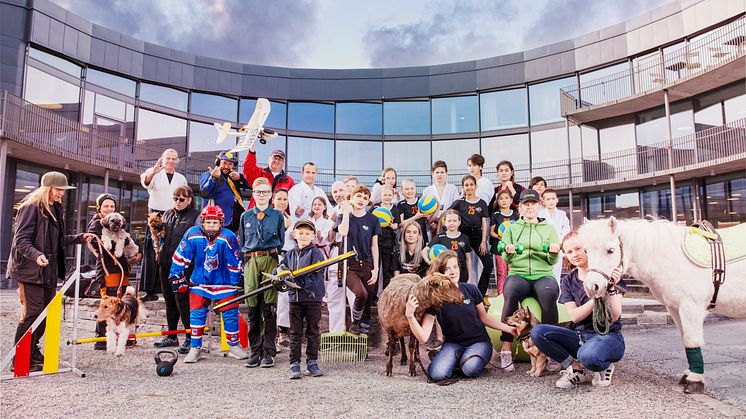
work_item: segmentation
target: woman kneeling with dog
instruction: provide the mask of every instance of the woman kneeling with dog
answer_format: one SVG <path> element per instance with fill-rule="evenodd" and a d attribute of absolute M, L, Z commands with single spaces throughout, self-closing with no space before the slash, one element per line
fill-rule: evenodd
<path fill-rule="evenodd" d="M 485 329 L 485 325 L 515 336 L 515 329 L 487 315 L 483 302 L 483 297 L 478 288 L 472 284 L 459 282 L 460 272 L 458 257 L 454 251 L 449 250 L 440 253 L 430 267 L 429 274 L 438 273 L 446 275 L 453 283 L 458 285 L 464 297 L 463 304 L 445 304 L 438 310 L 427 310 L 420 325 L 414 315 L 418 305 L 417 298 L 411 294 L 407 302 L 405 314 L 413 335 L 423 344 L 429 339 L 436 318 L 443 331 L 444 343 L 441 350 L 436 354 L 428 368 L 428 376 L 435 382 L 450 379 L 455 369 L 460 368 L 463 375 L 471 378 L 479 376 L 492 357 L 492 345 Z"/>
<path fill-rule="evenodd" d="M 564 304 L 572 321 L 570 329 L 557 326 L 542 324 L 535 326 L 530 334 L 535 345 L 549 357 L 560 363 L 563 369 L 560 378 L 555 382 L 557 388 L 571 388 L 577 384 L 590 381 L 595 386 L 609 386 L 614 369 L 614 362 L 618 362 L 624 354 L 625 346 L 621 330 L 622 297 L 627 288 L 624 281 L 620 279 L 620 271 L 615 269 L 611 276 L 617 283 L 608 295 L 608 302 L 611 309 L 613 321 L 607 334 L 596 333 L 593 323 L 594 300 L 588 297 L 583 287 L 583 281 L 588 271 L 588 259 L 582 244 L 579 240 L 576 232 L 571 232 L 563 239 L 562 248 L 568 260 L 575 268 L 562 278 L 560 302 Z"/>

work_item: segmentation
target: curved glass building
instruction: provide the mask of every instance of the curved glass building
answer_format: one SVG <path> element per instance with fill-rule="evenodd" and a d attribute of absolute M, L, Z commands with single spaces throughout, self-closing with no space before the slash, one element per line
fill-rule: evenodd
<path fill-rule="evenodd" d="M 466 158 L 476 152 L 486 157 L 485 176 L 496 181 L 495 163 L 506 158 L 515 164 L 518 181 L 525 185 L 532 176 L 542 176 L 561 194 L 561 206 L 572 214 L 573 221 L 607 216 L 634 217 L 650 214 L 689 223 L 703 217 L 721 225 L 746 221 L 746 20 L 743 0 L 679 0 L 638 17 L 595 32 L 528 51 L 470 61 L 419 67 L 332 70 L 279 68 L 209 58 L 142 41 L 92 23 L 46 0 L 0 0 L 0 30 L 2 34 L 2 108 L 0 158 L 2 201 L 0 260 L 7 258 L 14 204 L 39 183 L 40 175 L 51 169 L 63 170 L 78 188 L 66 198 L 72 229 L 84 229 L 96 196 L 105 190 L 116 195 L 136 234 L 143 230 L 148 196 L 139 183 L 139 174 L 154 164 L 164 148 L 174 148 L 184 157 L 178 169 L 194 184 L 219 151 L 213 122 L 230 122 L 235 128 L 247 122 L 258 97 L 270 98 L 273 109 L 267 124 L 281 134 L 257 150 L 262 163 L 274 148 L 286 150 L 288 171 L 296 177 L 303 162 L 312 161 L 319 165 L 319 185 L 328 186 L 334 180 L 353 174 L 370 185 L 384 167 L 396 167 L 400 177 L 413 177 L 421 189 L 430 183 L 429 167 L 434 160 L 446 160 L 454 184 L 466 173 Z"/>

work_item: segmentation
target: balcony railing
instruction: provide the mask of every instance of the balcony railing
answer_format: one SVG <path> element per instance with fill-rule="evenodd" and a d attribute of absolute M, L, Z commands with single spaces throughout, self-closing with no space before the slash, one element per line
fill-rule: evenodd
<path fill-rule="evenodd" d="M 597 79 L 560 89 L 561 112 L 563 116 L 575 112 L 654 92 L 697 76 L 742 57 L 746 52 L 746 17 L 741 17 L 702 38 L 684 45 L 680 48 L 668 53 L 640 59 L 634 62 L 632 68 Z"/>

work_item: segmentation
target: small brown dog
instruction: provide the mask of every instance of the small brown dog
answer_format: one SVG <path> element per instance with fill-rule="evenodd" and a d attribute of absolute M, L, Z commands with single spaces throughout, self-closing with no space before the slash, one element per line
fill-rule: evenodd
<path fill-rule="evenodd" d="M 94 314 L 94 318 L 98 321 L 106 321 L 106 349 L 108 353 L 113 353 L 119 356 L 124 354 L 127 341 L 130 330 L 134 326 L 145 317 L 145 312 L 142 306 L 142 302 L 137 298 L 133 287 L 127 287 L 124 295 L 121 300 L 114 296 L 107 296 L 105 287 L 101 289 L 101 297 L 99 308 Z"/>
<path fill-rule="evenodd" d="M 163 226 L 162 217 L 161 213 L 156 212 L 152 212 L 148 214 L 148 225 L 150 230 L 153 246 L 155 256 L 155 260 L 158 261 L 159 257 L 159 253 L 161 248 L 161 239 L 165 237 L 165 230 Z"/>
<path fill-rule="evenodd" d="M 547 365 L 548 361 L 547 356 L 538 349 L 534 344 L 530 336 L 531 331 L 534 326 L 539 323 L 536 317 L 530 311 L 527 307 L 525 308 L 520 308 L 514 312 L 511 316 L 506 319 L 505 324 L 517 328 L 517 336 L 521 343 L 525 351 L 529 354 L 531 361 L 531 368 L 526 374 L 534 377 L 540 377 Z"/>

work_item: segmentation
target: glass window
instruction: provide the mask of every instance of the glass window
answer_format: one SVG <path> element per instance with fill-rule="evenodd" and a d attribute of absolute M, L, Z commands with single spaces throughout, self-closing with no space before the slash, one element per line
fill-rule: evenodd
<path fill-rule="evenodd" d="M 598 141 L 598 130 L 594 128 L 587 126 L 582 126 L 582 153 L 583 157 L 587 158 L 591 158 L 598 159 L 599 150 Z"/>
<path fill-rule="evenodd" d="M 181 157 L 186 154 L 186 129 L 187 121 L 183 119 L 163 114 L 142 109 L 139 109 L 138 115 L 137 134 L 138 143 L 144 143 L 146 147 L 138 157 L 137 160 L 143 160 L 147 161 L 152 160 L 151 167 L 160 155 L 164 149 L 172 148 L 177 151 Z"/>
<path fill-rule="evenodd" d="M 337 103 L 336 108 L 336 132 L 342 134 L 382 135 L 382 104 L 378 103 Z"/>
<path fill-rule="evenodd" d="M 699 108 L 694 114 L 695 122 L 695 131 L 699 132 L 707 129 L 723 125 L 723 110 L 722 103 L 718 102 L 714 104 L 703 108 Z"/>
<path fill-rule="evenodd" d="M 38 106 L 62 115 L 70 119 L 78 121 L 80 108 L 80 87 L 52 76 L 32 67 L 26 66 L 26 85 L 24 91 L 24 99 Z"/>
<path fill-rule="evenodd" d="M 528 121 L 526 99 L 526 88 L 516 89 L 480 94 L 481 131 L 485 131 L 528 126 Z"/>
<path fill-rule="evenodd" d="M 661 67 L 661 60 L 660 53 L 656 51 L 646 55 L 634 58 L 633 61 L 633 66 L 635 77 L 634 83 L 635 93 L 639 94 L 647 91 L 660 89 L 665 81 L 663 71 Z"/>
<path fill-rule="evenodd" d="M 302 102 L 290 102 L 288 112 L 288 130 L 331 133 L 334 132 L 334 105 L 322 103 Z"/>
<path fill-rule="evenodd" d="M 529 145 L 528 134 L 518 134 L 496 137 L 482 138 L 481 145 L 482 154 L 486 161 L 483 175 L 487 176 L 494 180 L 497 180 L 497 175 L 496 164 L 503 160 L 508 160 L 512 163 L 515 170 L 516 180 L 520 183 L 526 184 L 529 179 Z"/>
<path fill-rule="evenodd" d="M 217 144 L 215 140 L 217 136 L 217 130 L 214 125 L 210 124 L 201 123 L 193 121 L 189 121 L 189 132 L 188 151 L 190 157 L 212 162 L 217 154 L 221 151 L 230 149 L 236 142 L 234 137 L 227 138 L 222 144 Z"/>
<path fill-rule="evenodd" d="M 535 125 L 560 121 L 562 120 L 560 109 L 560 89 L 575 84 L 575 77 L 566 78 L 529 86 L 530 125 Z"/>
<path fill-rule="evenodd" d="M 319 169 L 334 169 L 334 142 L 331 140 L 301 137 L 288 137 L 288 149 L 287 160 L 288 170 L 293 170 L 298 173 L 305 162 L 314 162 Z M 300 179 L 298 176 L 293 179 Z"/>
<path fill-rule="evenodd" d="M 366 185 L 372 185 L 375 180 L 379 177 L 382 167 L 382 142 L 378 141 L 338 141 L 336 143 L 336 163 L 335 172 L 338 177 L 343 177 L 349 175 L 354 175 L 358 177 L 360 182 Z"/>
<path fill-rule="evenodd" d="M 566 133 L 564 128 L 540 131 L 531 133 L 532 176 L 543 176 L 547 181 L 548 187 L 556 187 L 565 183 L 568 181 L 568 164 L 569 154 Z"/>
<path fill-rule="evenodd" d="M 660 107 L 653 110 L 640 113 L 637 116 L 636 134 L 637 136 L 637 144 L 641 146 L 665 143 L 667 135 L 665 112 L 664 108 Z M 670 106 L 671 116 L 671 128 L 673 138 L 681 137 L 693 133 L 694 129 L 691 107 L 687 101 L 683 103 L 675 104 Z"/>
<path fill-rule="evenodd" d="M 635 155 L 634 132 L 634 124 L 626 124 L 599 130 L 601 162 L 597 164 L 590 161 L 587 167 L 584 167 L 584 179 L 587 181 L 595 181 L 637 174 Z"/>
<path fill-rule="evenodd" d="M 608 102 L 626 97 L 631 95 L 631 85 L 628 62 L 624 62 L 589 72 L 580 75 L 581 94 L 580 94 L 583 106 L 589 106 Z"/>
<path fill-rule="evenodd" d="M 285 103 L 281 102 L 270 101 L 271 110 L 269 116 L 265 122 L 265 126 L 277 129 L 286 129 L 286 124 L 287 106 Z M 240 99 L 240 111 L 239 122 L 242 126 L 247 123 L 251 117 L 255 109 L 256 103 L 256 99 L 244 99 Z"/>
<path fill-rule="evenodd" d="M 746 222 L 746 177 L 741 173 L 738 177 L 722 178 L 710 178 L 706 179 L 705 184 L 706 201 L 704 217 L 712 222 L 717 228 L 722 228 L 737 224 Z"/>
<path fill-rule="evenodd" d="M 145 83 L 141 83 L 140 88 L 140 99 L 147 102 L 168 107 L 186 112 L 188 105 L 188 93 L 179 90 L 151 84 Z"/>
<path fill-rule="evenodd" d="M 660 187 L 656 188 L 651 188 L 641 191 L 640 196 L 643 214 L 646 215 L 651 215 L 655 217 L 662 217 L 671 220 L 671 200 L 670 187 Z M 677 208 L 677 221 L 685 221 L 687 225 L 692 225 L 694 217 L 692 202 L 693 204 L 692 190 L 691 186 L 687 184 L 681 184 L 676 186 Z"/>
<path fill-rule="evenodd" d="M 476 96 L 464 96 L 460 97 L 437 98 L 432 100 L 432 134 L 443 134 L 469 132 L 474 132 L 478 131 L 478 105 Z"/>
<path fill-rule="evenodd" d="M 132 80 L 107 73 L 90 68 L 86 69 L 86 82 L 117 92 L 130 97 L 135 97 L 136 86 L 136 82 Z"/>
<path fill-rule="evenodd" d="M 445 161 L 449 168 L 449 182 L 453 183 L 460 186 L 461 178 L 468 173 L 467 166 L 467 160 L 472 154 L 479 153 L 479 139 L 467 139 L 465 140 L 444 140 L 432 142 L 432 161 L 441 160 Z"/>
<path fill-rule="evenodd" d="M 238 111 L 238 100 L 216 95 L 193 92 L 191 99 L 191 113 L 211 117 L 221 121 L 236 122 Z"/>
<path fill-rule="evenodd" d="M 637 191 L 631 192 L 615 192 L 600 194 L 588 195 L 587 202 L 588 213 L 587 217 L 590 219 L 601 218 L 607 218 L 613 215 L 618 218 L 640 218 L 639 195 Z"/>
<path fill-rule="evenodd" d="M 743 95 L 729 99 L 724 102 L 725 112 L 725 122 L 730 123 L 741 119 L 746 118 L 746 95 Z"/>
<path fill-rule="evenodd" d="M 29 57 L 30 57 L 44 63 L 62 71 L 80 79 L 82 67 L 79 66 L 69 61 L 34 48 L 29 48 Z"/>
<path fill-rule="evenodd" d="M 395 168 L 401 177 L 400 169 L 404 173 L 408 172 L 412 174 L 424 172 L 428 175 L 432 161 L 430 158 L 430 141 L 425 139 L 418 141 L 390 141 L 384 142 L 384 153 L 383 157 L 384 163 L 384 167 L 390 167 Z"/>
<path fill-rule="evenodd" d="M 384 135 L 425 135 L 430 134 L 430 105 L 428 101 L 402 101 L 398 102 L 384 102 Z"/>

